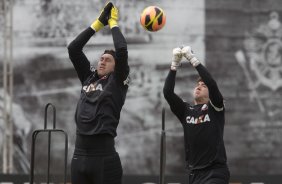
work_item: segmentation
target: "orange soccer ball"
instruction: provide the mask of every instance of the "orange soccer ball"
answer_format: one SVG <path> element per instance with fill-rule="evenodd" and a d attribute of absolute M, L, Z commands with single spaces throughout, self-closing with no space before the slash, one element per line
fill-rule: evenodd
<path fill-rule="evenodd" d="M 163 10 L 160 8 L 156 6 L 150 6 L 146 8 L 145 8 L 142 13 L 140 17 L 140 22 L 144 29 L 145 29 L 148 31 L 155 32 L 163 28 L 166 22 L 166 16 Z"/>

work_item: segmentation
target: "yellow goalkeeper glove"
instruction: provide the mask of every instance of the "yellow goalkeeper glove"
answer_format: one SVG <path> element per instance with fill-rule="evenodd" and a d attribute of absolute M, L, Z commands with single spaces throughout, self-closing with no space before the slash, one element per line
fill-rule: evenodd
<path fill-rule="evenodd" d="M 110 17 L 108 21 L 108 23 L 111 29 L 114 27 L 117 27 L 118 25 L 119 14 L 118 9 L 114 6 L 111 8 Z"/>
<path fill-rule="evenodd" d="M 110 12 L 113 6 L 114 5 L 110 2 L 108 2 L 102 10 L 98 18 L 91 24 L 91 28 L 97 32 L 105 26 L 108 25 L 109 15 L 110 17 Z"/>

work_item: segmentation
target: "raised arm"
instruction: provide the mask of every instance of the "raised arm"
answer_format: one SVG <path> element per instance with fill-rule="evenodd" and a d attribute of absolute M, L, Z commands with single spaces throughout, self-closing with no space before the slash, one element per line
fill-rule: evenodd
<path fill-rule="evenodd" d="M 72 62 L 80 80 L 82 84 L 91 73 L 90 67 L 90 63 L 89 61 L 83 52 L 83 48 L 92 36 L 102 28 L 108 24 L 108 18 L 110 11 L 112 7 L 113 6 L 111 2 L 110 2 L 106 4 L 98 18 L 91 24 L 91 26 L 86 29 L 82 32 L 69 44 L 67 48 L 68 48 L 69 57 Z"/>
<path fill-rule="evenodd" d="M 219 90 L 216 82 L 212 77 L 206 68 L 201 64 L 199 64 L 199 65 L 195 67 L 199 74 L 202 79 L 208 88 L 209 90 L 209 97 L 212 104 L 214 108 L 218 111 L 221 111 L 219 110 L 223 109 L 223 97 L 220 91 Z"/>
<path fill-rule="evenodd" d="M 182 57 L 181 49 L 180 48 L 177 48 L 173 49 L 173 57 L 172 59 L 171 68 L 165 82 L 163 90 L 164 96 L 170 106 L 171 109 L 174 114 L 181 120 L 181 119 L 183 116 L 185 108 L 186 105 L 180 97 L 174 93 L 175 81 L 176 73 L 177 69 L 180 65 L 180 64 Z"/>
<path fill-rule="evenodd" d="M 170 106 L 170 107 L 172 111 L 178 118 L 178 119 L 182 119 L 180 118 L 183 117 L 184 111 L 186 106 L 182 99 L 177 95 L 176 95 L 174 91 L 175 83 L 176 71 L 170 70 L 168 75 L 165 81 L 165 84 L 163 90 L 164 96 L 166 100 Z"/>
<path fill-rule="evenodd" d="M 67 48 L 68 48 L 69 57 L 76 71 L 81 82 L 82 83 L 84 82 L 87 77 L 91 74 L 90 66 L 90 62 L 89 61 L 83 52 L 83 48 L 88 41 L 95 33 L 95 31 L 90 27 L 89 27 L 82 32 L 69 44 Z"/>
<path fill-rule="evenodd" d="M 190 46 L 185 46 L 187 47 L 182 48 L 182 52 L 184 57 L 191 63 L 193 67 L 195 67 L 203 81 L 205 83 L 209 90 L 209 96 L 211 104 L 217 112 L 218 111 L 222 111 L 224 107 L 223 101 L 223 97 L 218 87 L 216 82 L 208 71 L 193 54 Z"/>
<path fill-rule="evenodd" d="M 126 41 L 118 26 L 118 19 L 119 15 L 118 10 L 114 5 L 111 10 L 110 17 L 108 21 L 109 26 L 110 26 L 113 38 L 114 45 L 116 52 L 116 57 L 115 74 L 118 79 L 123 83 L 126 79 L 127 78 L 129 73 L 128 58 L 127 42 Z"/>

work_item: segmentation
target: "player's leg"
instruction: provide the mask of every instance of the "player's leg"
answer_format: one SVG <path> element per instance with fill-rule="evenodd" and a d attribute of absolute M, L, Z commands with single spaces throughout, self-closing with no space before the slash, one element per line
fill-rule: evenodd
<path fill-rule="evenodd" d="M 121 163 L 120 158 L 117 152 L 114 154 L 103 158 L 104 163 L 103 164 L 104 168 L 103 169 L 103 184 L 122 184 L 122 178 L 123 172 Z"/>
<path fill-rule="evenodd" d="M 71 166 L 71 178 L 72 184 L 91 184 L 88 178 L 86 171 L 87 164 L 86 163 L 86 157 L 84 156 L 78 156 L 74 155 L 72 159 Z"/>
<path fill-rule="evenodd" d="M 203 171 L 190 171 L 189 176 L 189 180 L 188 184 L 207 184 L 203 182 L 205 178 L 206 175 L 204 174 L 207 172 Z"/>
<path fill-rule="evenodd" d="M 211 170 L 205 173 L 206 177 L 205 177 L 202 179 L 203 183 L 208 184 L 228 184 L 229 182 L 230 174 L 228 168 L 224 168 L 226 167 L 222 168 L 216 168 Z"/>

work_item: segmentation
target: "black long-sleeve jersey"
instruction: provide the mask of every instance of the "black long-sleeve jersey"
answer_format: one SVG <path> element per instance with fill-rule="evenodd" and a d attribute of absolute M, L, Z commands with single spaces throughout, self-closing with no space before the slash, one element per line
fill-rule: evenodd
<path fill-rule="evenodd" d="M 129 73 L 127 45 L 126 41 L 119 28 L 115 27 L 111 30 L 116 53 L 115 62 L 115 71 L 106 76 L 99 78 L 96 69 L 94 72 L 90 70 L 90 63 L 89 61 L 83 52 L 83 48 L 90 38 L 95 34 L 94 30 L 89 27 L 81 33 L 69 44 L 68 49 L 70 60 L 71 60 L 81 82 L 82 86 L 80 98 L 78 102 L 75 115 L 75 119 L 77 127 L 76 131 L 77 135 L 88 135 L 109 134 L 114 137 L 116 136 L 116 129 L 119 122 L 121 109 L 124 104 L 128 87 L 127 82 Z"/>
<path fill-rule="evenodd" d="M 189 170 L 201 169 L 218 164 L 226 164 L 226 153 L 223 138 L 225 119 L 224 113 L 225 111 L 223 102 L 223 98 L 218 88 L 216 83 L 204 66 L 200 64 L 196 68 L 201 78 L 208 88 L 210 101 L 206 104 L 191 105 L 185 102 L 178 96 L 174 92 L 176 71 L 170 71 L 166 79 L 163 91 L 165 98 L 169 104 L 172 111 L 180 121 L 183 127 L 184 131 L 185 152 L 187 167 Z"/>

